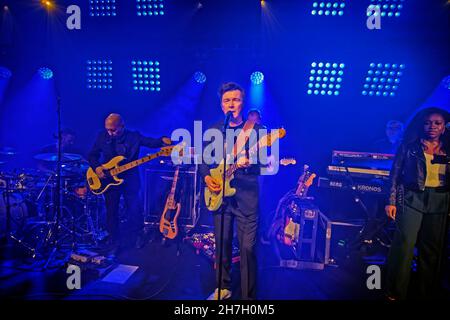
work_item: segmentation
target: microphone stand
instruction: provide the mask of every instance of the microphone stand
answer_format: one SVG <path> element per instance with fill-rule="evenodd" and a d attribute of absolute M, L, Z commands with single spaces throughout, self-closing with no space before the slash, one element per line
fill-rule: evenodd
<path fill-rule="evenodd" d="M 220 227 L 219 239 L 220 244 L 219 249 L 219 262 L 217 267 L 219 268 L 218 279 L 219 279 L 218 288 L 218 300 L 221 300 L 222 278 L 223 258 L 224 242 L 223 244 L 224 232 L 224 216 L 225 212 L 224 208 L 224 204 L 223 202 L 220 211 L 221 216 Z M 222 201 L 225 201 L 225 192 L 226 170 L 226 166 L 227 156 L 225 142 L 224 140 L 223 147 L 223 161 L 222 184 Z M 225 140 L 226 140 L 226 130 L 229 124 L 229 121 L 231 116 L 231 112 L 226 114 L 226 119 L 224 124 L 222 133 Z"/>
<path fill-rule="evenodd" d="M 58 238 L 58 231 L 60 227 L 62 201 L 61 182 L 62 149 L 61 142 L 62 142 L 61 121 L 61 99 L 58 93 L 57 95 L 57 153 L 57 164 L 55 176 L 56 176 L 56 192 L 54 196 L 55 202 L 55 218 L 52 226 L 49 232 L 48 239 L 49 241 L 52 236 L 54 240 L 54 246 L 50 255 L 43 269 L 47 269 L 59 245 Z"/>

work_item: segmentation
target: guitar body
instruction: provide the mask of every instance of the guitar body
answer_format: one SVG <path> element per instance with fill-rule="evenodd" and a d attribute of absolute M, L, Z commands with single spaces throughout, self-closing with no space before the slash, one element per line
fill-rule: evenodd
<path fill-rule="evenodd" d="M 87 181 L 90 189 L 94 194 L 99 195 L 104 193 L 111 186 L 116 186 L 122 184 L 124 180 L 116 176 L 111 175 L 107 175 L 104 179 L 100 179 L 96 173 L 95 173 L 94 169 L 90 167 L 86 174 Z M 105 167 L 105 171 L 110 170 L 116 168 L 121 164 L 118 164 L 126 158 L 122 156 L 116 156 L 108 162 L 102 165 Z"/>
<path fill-rule="evenodd" d="M 287 218 L 287 219 L 284 230 L 284 244 L 288 246 L 294 246 L 296 243 L 296 239 L 298 239 L 299 231 L 299 226 L 298 224 L 294 222 L 292 218 Z"/>
<path fill-rule="evenodd" d="M 209 211 L 217 211 L 222 204 L 223 200 L 222 192 L 223 188 L 222 184 L 223 182 L 223 162 L 216 167 L 210 170 L 210 176 L 218 181 L 222 188 L 219 192 L 214 192 L 210 191 L 208 187 L 205 187 L 204 193 L 205 203 Z M 236 189 L 231 187 L 230 183 L 234 176 L 234 175 L 225 178 L 225 192 L 224 197 L 230 197 L 236 195 Z M 228 164 L 225 169 L 229 168 Z"/>
<path fill-rule="evenodd" d="M 231 165 L 226 165 L 225 169 L 226 173 L 224 186 L 223 183 L 223 175 L 224 165 L 223 160 L 216 168 L 210 169 L 210 176 L 214 178 L 221 186 L 221 190 L 218 192 L 214 192 L 210 191 L 208 187 L 205 187 L 204 194 L 205 203 L 209 211 L 217 211 L 223 203 L 223 197 L 230 197 L 236 194 L 236 188 L 231 188 L 230 183 L 234 177 L 234 173 L 243 163 L 239 164 L 239 158 L 238 160 L 238 165 L 235 164 Z M 255 154 L 259 148 L 271 146 L 273 142 L 277 139 L 283 138 L 286 134 L 285 129 L 281 128 L 272 133 L 261 138 L 258 143 L 251 147 L 248 154 Z M 225 192 L 223 195 L 223 188 L 225 188 Z"/>
<path fill-rule="evenodd" d="M 173 239 L 177 236 L 178 232 L 178 229 L 177 220 L 180 213 L 181 205 L 182 204 L 178 203 L 173 207 L 169 208 L 167 202 L 166 205 L 160 220 L 160 231 L 166 238 Z"/>

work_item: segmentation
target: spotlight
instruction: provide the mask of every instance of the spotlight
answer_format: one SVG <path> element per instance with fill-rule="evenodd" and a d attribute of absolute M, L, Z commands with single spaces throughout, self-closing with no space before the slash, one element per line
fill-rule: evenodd
<path fill-rule="evenodd" d="M 164 0 L 136 0 L 136 4 L 137 14 L 139 16 L 162 16 L 165 14 L 164 7 Z M 197 6 L 198 10 L 199 9 L 203 6 L 200 2 Z"/>
<path fill-rule="evenodd" d="M 161 91 L 160 70 L 160 65 L 159 61 L 147 60 L 131 60 L 132 82 L 132 86 L 133 90 L 146 91 Z"/>
<path fill-rule="evenodd" d="M 48 80 L 52 78 L 53 76 L 53 71 L 46 67 L 43 67 L 39 69 L 38 72 L 42 79 Z"/>
<path fill-rule="evenodd" d="M 4 11 L 8 11 L 9 9 L 9 8 L 6 4 L 3 8 Z"/>
<path fill-rule="evenodd" d="M 198 71 L 194 73 L 194 78 L 197 83 L 202 84 L 206 82 L 206 75 L 202 72 Z"/>
<path fill-rule="evenodd" d="M 264 75 L 263 73 L 259 71 L 256 71 L 251 74 L 250 79 L 253 84 L 256 85 L 262 84 L 264 80 Z"/>
<path fill-rule="evenodd" d="M 116 16 L 117 14 L 116 0 L 89 0 L 90 16 L 93 17 L 107 17 Z"/>
<path fill-rule="evenodd" d="M 393 2 L 389 0 L 370 0 L 373 4 L 370 6 L 378 6 L 381 12 L 381 16 L 384 17 L 400 17 L 403 6 L 404 5 L 400 3 L 398 4 L 391 3 Z M 400 0 L 397 2 L 402 2 L 405 0 Z"/>
<path fill-rule="evenodd" d="M 40 2 L 43 7 L 48 10 L 52 10 L 55 6 L 55 5 L 54 1 L 46 0 L 41 0 Z"/>
<path fill-rule="evenodd" d="M 113 66 L 111 60 L 102 60 L 88 60 L 86 69 L 87 71 L 87 89 L 112 89 L 112 84 L 113 80 L 112 78 Z"/>
<path fill-rule="evenodd" d="M 4 79 L 8 79 L 12 76 L 12 72 L 8 69 L 4 67 L 0 67 L 0 78 Z"/>
<path fill-rule="evenodd" d="M 365 95 L 369 94 L 371 96 L 375 95 L 373 90 L 378 89 L 375 93 L 376 96 L 390 97 L 394 97 L 398 89 L 398 85 L 400 82 L 400 78 L 403 74 L 403 72 L 397 70 L 405 70 L 405 64 L 375 63 L 373 62 L 369 64 L 369 69 L 365 78 L 365 82 L 363 85 L 363 89 L 361 93 Z M 370 87 L 371 91 L 367 92 L 367 91 Z"/>
<path fill-rule="evenodd" d="M 314 15 L 336 16 L 337 15 L 342 16 L 344 13 L 345 4 L 344 0 L 325 0 L 323 1 L 314 1 L 312 4 L 313 9 L 311 10 L 311 14 Z"/>
<path fill-rule="evenodd" d="M 311 65 L 310 75 L 321 75 L 319 76 L 309 76 L 309 80 L 307 94 L 310 95 L 319 95 L 319 93 L 322 95 L 334 96 L 338 96 L 340 93 L 341 84 L 343 80 L 344 71 L 345 65 L 344 63 L 328 62 L 312 62 Z M 323 90 L 316 90 L 312 91 L 311 88 L 321 89 Z"/>

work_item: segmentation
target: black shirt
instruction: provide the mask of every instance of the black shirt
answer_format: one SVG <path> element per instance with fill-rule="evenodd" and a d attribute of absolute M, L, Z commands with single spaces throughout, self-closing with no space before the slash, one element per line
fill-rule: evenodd
<path fill-rule="evenodd" d="M 109 161 L 113 158 L 120 155 L 125 157 L 126 159 L 121 162 L 121 165 L 138 159 L 141 145 L 150 148 L 158 148 L 165 145 L 162 140 L 162 138 L 157 139 L 144 136 L 137 131 L 131 131 L 126 129 L 120 137 L 112 137 L 105 131 L 100 132 L 97 136 L 95 142 L 88 155 L 88 161 L 91 167 L 94 169 Z M 127 178 L 139 179 L 139 175 L 138 168 L 135 168 L 123 173 L 123 178 Z"/>

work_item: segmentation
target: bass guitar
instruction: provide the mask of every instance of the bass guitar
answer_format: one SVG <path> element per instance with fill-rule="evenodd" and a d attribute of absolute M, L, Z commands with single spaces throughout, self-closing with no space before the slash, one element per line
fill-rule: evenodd
<path fill-rule="evenodd" d="M 176 146 L 169 146 L 165 147 L 162 147 L 159 152 L 152 154 L 146 156 L 136 160 L 130 162 L 125 164 L 119 164 L 126 158 L 123 156 L 116 156 L 106 163 L 102 165 L 104 169 L 105 177 L 101 178 L 96 174 L 95 170 L 91 166 L 87 171 L 86 176 L 88 185 L 92 193 L 98 195 L 102 194 L 112 186 L 117 186 L 123 183 L 124 179 L 121 179 L 118 175 L 126 171 L 136 167 L 154 159 L 158 157 L 166 156 L 170 156 L 175 147 Z"/>

